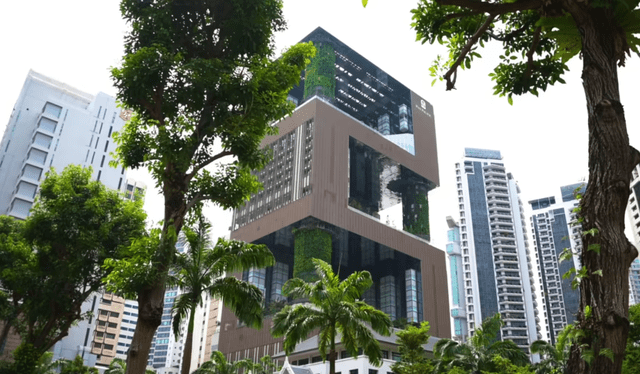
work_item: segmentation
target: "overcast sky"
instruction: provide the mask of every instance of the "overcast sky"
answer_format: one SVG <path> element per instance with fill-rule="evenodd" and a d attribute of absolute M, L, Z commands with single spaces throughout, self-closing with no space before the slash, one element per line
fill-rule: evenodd
<path fill-rule="evenodd" d="M 446 215 L 458 218 L 455 186 L 454 165 L 462 156 L 464 146 L 501 150 L 507 168 L 519 182 L 524 203 L 532 199 L 559 194 L 559 186 L 576 182 L 587 175 L 587 120 L 585 100 L 580 78 L 581 61 L 576 58 L 570 65 L 571 71 L 565 78 L 567 84 L 551 88 L 539 97 L 516 97 L 514 105 L 509 107 L 506 99 L 492 96 L 492 83 L 488 75 L 497 60 L 500 46 L 480 52 L 485 58 L 474 64 L 472 70 L 459 72 L 456 92 L 446 92 L 442 82 L 432 87 L 428 68 L 442 48 L 415 42 L 415 33 L 410 29 L 411 11 L 417 0 L 371 0 L 364 10 L 359 0 L 284 0 L 284 11 L 290 28 L 276 37 L 278 51 L 296 43 L 319 25 L 434 105 L 440 170 L 440 186 L 429 195 L 432 243 L 442 249 L 446 241 Z M 3 133 L 29 68 L 94 95 L 100 91 L 115 95 L 109 75 L 109 67 L 119 64 L 122 54 L 122 40 L 127 26 L 120 18 L 118 0 L 87 1 L 83 0 L 26 0 L 3 3 L 3 18 L 0 24 L 0 49 L 3 53 L 0 72 L 2 87 L 0 91 L 0 133 Z M 620 72 L 621 92 L 632 145 L 640 146 L 639 107 L 632 91 L 639 81 L 639 62 L 633 57 Z M 150 188 L 145 201 L 151 220 L 161 220 L 162 201 L 153 188 L 153 182 L 143 172 L 132 172 L 131 176 L 146 180 Z M 211 214 L 217 235 L 225 235 L 230 224 L 230 214 L 216 212 Z"/>

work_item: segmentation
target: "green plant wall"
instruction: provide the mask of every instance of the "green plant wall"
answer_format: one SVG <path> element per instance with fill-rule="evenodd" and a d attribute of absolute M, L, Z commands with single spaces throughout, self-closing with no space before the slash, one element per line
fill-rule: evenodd
<path fill-rule="evenodd" d="M 429 217 L 429 204 L 428 199 L 426 194 L 418 194 L 415 200 L 418 205 L 417 214 L 416 220 L 405 227 L 405 231 L 409 232 L 413 234 L 429 240 L 430 236 Z"/>
<path fill-rule="evenodd" d="M 318 92 L 326 97 L 335 98 L 335 89 L 336 85 L 335 72 L 335 68 L 336 56 L 332 45 L 328 44 L 316 46 L 317 51 L 315 56 L 308 65 L 305 72 L 304 95 L 305 100 Z"/>
<path fill-rule="evenodd" d="M 320 259 L 330 264 L 332 252 L 332 239 L 330 233 L 321 229 L 313 228 L 302 228 L 294 231 L 294 263 L 293 276 L 309 282 L 318 280 L 312 260 L 314 258 Z"/>

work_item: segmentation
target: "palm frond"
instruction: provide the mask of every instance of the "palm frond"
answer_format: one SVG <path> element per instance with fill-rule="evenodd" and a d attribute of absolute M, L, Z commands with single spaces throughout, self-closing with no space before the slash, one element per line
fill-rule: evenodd
<path fill-rule="evenodd" d="M 250 327 L 261 328 L 262 324 L 263 302 L 263 295 L 259 288 L 247 282 L 242 281 L 232 277 L 215 279 L 205 290 L 211 297 L 223 298 L 225 306 L 229 307 L 236 316 Z"/>

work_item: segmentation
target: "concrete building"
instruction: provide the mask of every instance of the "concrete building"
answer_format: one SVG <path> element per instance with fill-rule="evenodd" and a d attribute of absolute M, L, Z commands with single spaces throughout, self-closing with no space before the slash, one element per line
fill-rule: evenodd
<path fill-rule="evenodd" d="M 465 286 L 463 274 L 463 262 L 460 239 L 460 225 L 452 218 L 447 216 L 447 223 L 449 227 L 448 234 L 448 242 L 446 246 L 446 250 L 449 262 L 449 272 L 451 287 L 451 316 L 453 320 L 453 338 L 464 343 L 468 337 L 467 322 L 467 316 L 465 298 Z"/>
<path fill-rule="evenodd" d="M 392 374 L 391 366 L 402 358 L 397 343 L 396 328 L 389 337 L 385 337 L 373 332 L 373 336 L 379 342 L 382 353 L 383 361 L 381 366 L 377 367 L 370 364 L 367 356 L 361 354 L 356 357 L 351 357 L 341 344 L 337 344 L 336 348 L 339 353 L 339 357 L 336 361 L 336 373 L 351 374 Z M 330 374 L 328 361 L 323 362 L 321 357 L 318 352 L 318 336 L 316 335 L 300 343 L 291 355 L 286 356 L 284 352 L 277 353 L 272 357 L 281 368 L 278 374 Z M 430 337 L 428 342 L 422 346 L 428 357 L 433 357 L 433 347 L 439 338 Z"/>
<path fill-rule="evenodd" d="M 238 275 L 256 285 L 263 291 L 270 310 L 288 300 L 282 293 L 282 285 L 293 276 L 309 280 L 313 272 L 311 258 L 320 258 L 330 263 L 342 278 L 357 270 L 369 270 L 375 285 L 362 296 L 365 301 L 390 315 L 393 320 L 404 319 L 413 322 L 430 321 L 432 336 L 451 337 L 445 253 L 429 244 L 428 192 L 437 186 L 439 181 L 435 130 L 432 106 L 393 78 L 324 30 L 318 27 L 302 41 L 312 41 L 319 50 L 301 84 L 290 91 L 288 99 L 298 105 L 293 114 L 277 123 L 280 135 L 267 137 L 262 144 L 273 151 L 273 160 L 257 175 L 265 189 L 254 196 L 242 207 L 234 211 L 231 238 L 267 245 L 275 256 L 276 265 L 266 269 L 254 269 Z M 242 325 L 229 309 L 222 311 L 218 349 L 233 361 L 245 358 L 257 359 L 280 352 L 282 339 L 273 339 L 269 331 L 270 316 L 266 317 L 263 330 L 255 330 Z M 311 237 L 313 243 L 322 243 L 315 254 L 309 254 L 310 248 L 304 244 Z"/>
<path fill-rule="evenodd" d="M 581 239 L 582 231 L 581 226 L 577 224 L 577 216 L 573 210 L 578 206 L 579 202 L 575 197 L 575 190 L 584 192 L 585 187 L 583 182 L 561 187 L 561 201 L 557 201 L 554 196 L 542 198 L 530 201 L 532 210 L 531 221 L 536 263 L 538 267 L 538 277 L 541 285 L 543 317 L 543 338 L 554 344 L 559 333 L 566 325 L 574 322 L 579 308 L 579 290 L 573 290 L 571 284 L 573 277 L 563 279 L 563 274 L 579 268 L 578 255 L 582 249 L 582 243 Z M 574 254 L 572 261 L 559 262 L 558 259 L 565 248 L 570 248 Z"/>
<path fill-rule="evenodd" d="M 506 171 L 500 151 L 469 148 L 465 148 L 463 160 L 456 164 L 456 173 L 460 222 L 461 247 L 463 263 L 466 314 L 469 334 L 472 335 L 477 327 L 487 318 L 500 313 L 504 322 L 499 338 L 503 340 L 511 340 L 527 352 L 531 343 L 538 339 L 538 334 L 533 266 L 531 262 L 526 233 L 522 202 L 519 197 L 519 189 L 512 175 Z"/>
<path fill-rule="evenodd" d="M 640 195 L 640 164 L 633 169 L 631 178 L 629 202 L 627 208 L 627 214 L 633 234 L 634 242 L 636 248 L 640 248 L 640 211 L 639 207 Z"/>
<path fill-rule="evenodd" d="M 0 213 L 23 219 L 27 217 L 41 182 L 46 172 L 52 167 L 60 171 L 69 164 L 78 164 L 86 167 L 93 166 L 93 177 L 110 188 L 120 190 L 126 178 L 126 170 L 122 168 L 111 168 L 108 163 L 112 160 L 110 153 L 114 151 L 116 146 L 112 139 L 113 132 L 118 131 L 124 126 L 126 114 L 117 105 L 115 99 L 101 92 L 94 96 L 30 70 L 16 103 L 0 144 Z"/>

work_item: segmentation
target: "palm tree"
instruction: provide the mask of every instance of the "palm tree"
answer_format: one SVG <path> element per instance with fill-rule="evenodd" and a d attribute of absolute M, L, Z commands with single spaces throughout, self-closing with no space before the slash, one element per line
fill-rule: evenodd
<path fill-rule="evenodd" d="M 104 374 L 125 374 L 126 372 L 126 361 L 122 359 L 118 358 L 114 358 L 111 362 L 108 369 L 106 370 Z M 146 369 L 144 374 L 155 374 L 155 371 L 150 369 Z"/>
<path fill-rule="evenodd" d="M 295 346 L 307 338 L 309 334 L 319 330 L 319 350 L 323 359 L 330 359 L 330 374 L 335 374 L 335 363 L 337 356 L 335 341 L 339 333 L 346 350 L 353 356 L 357 356 L 358 348 L 362 348 L 372 364 L 377 366 L 381 364 L 382 355 L 379 344 L 372 334 L 370 329 L 386 336 L 390 335 L 391 321 L 388 315 L 372 307 L 359 299 L 363 293 L 373 284 L 370 273 L 366 271 L 356 272 L 343 281 L 333 272 L 330 265 L 320 259 L 312 259 L 319 281 L 310 283 L 298 278 L 290 279 L 283 287 L 284 294 L 295 299 L 309 299 L 308 303 L 286 306 L 274 316 L 272 331 L 274 337 L 284 337 L 283 347 L 287 355 L 294 351 Z"/>
<path fill-rule="evenodd" d="M 53 361 L 53 352 L 45 352 L 38 360 L 33 374 L 56 374 L 59 372 L 55 369 L 59 367 L 62 361 Z"/>
<path fill-rule="evenodd" d="M 181 322 L 188 317 L 187 335 L 183 352 L 182 367 L 182 374 L 188 374 L 190 370 L 195 314 L 197 306 L 203 304 L 203 292 L 214 298 L 222 298 L 225 305 L 231 309 L 240 320 L 252 327 L 260 328 L 262 324 L 262 312 L 263 296 L 258 287 L 232 277 L 224 277 L 224 275 L 253 268 L 263 268 L 274 264 L 273 255 L 266 246 L 245 243 L 239 241 L 220 239 L 213 247 L 208 235 L 211 225 L 199 211 L 195 216 L 194 225 L 187 225 L 183 230 L 188 246 L 188 252 L 178 255 L 176 261 L 175 274 L 172 278 L 172 283 L 180 287 L 183 292 L 177 299 L 173 307 L 173 329 L 176 339 L 180 334 Z"/>
<path fill-rule="evenodd" d="M 558 334 L 555 346 L 543 340 L 538 340 L 532 343 L 531 348 L 531 352 L 540 354 L 542 359 L 540 363 L 534 364 L 533 368 L 535 369 L 536 374 L 564 374 L 567 370 L 567 365 L 572 344 L 572 333 L 574 329 L 574 325 L 568 325 Z"/>
<path fill-rule="evenodd" d="M 249 359 L 240 360 L 232 363 L 228 362 L 223 354 L 217 350 L 211 353 L 211 359 L 200 366 L 193 374 L 237 374 L 242 369 L 247 369 L 254 365 L 252 361 Z"/>
<path fill-rule="evenodd" d="M 513 342 L 509 340 L 502 341 L 497 340 L 497 336 L 503 323 L 499 313 L 492 317 L 485 320 L 482 324 L 469 339 L 467 343 L 460 343 L 450 339 L 442 339 L 437 342 L 434 347 L 435 362 L 436 362 L 434 373 L 443 373 L 448 372 L 451 368 L 458 367 L 468 371 L 472 374 L 479 374 L 484 371 L 496 371 L 495 364 L 493 360 L 494 356 L 499 356 L 506 359 L 519 366 L 525 366 L 529 364 L 529 360 L 526 354 Z"/>

